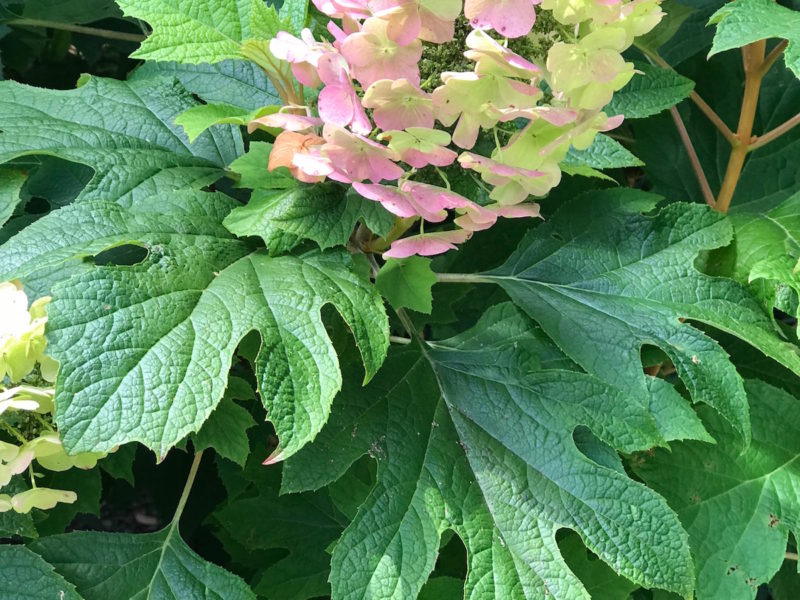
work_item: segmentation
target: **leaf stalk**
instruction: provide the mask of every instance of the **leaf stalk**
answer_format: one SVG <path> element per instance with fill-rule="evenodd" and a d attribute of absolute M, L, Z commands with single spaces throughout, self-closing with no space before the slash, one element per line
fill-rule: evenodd
<path fill-rule="evenodd" d="M 742 53 L 745 76 L 745 87 L 736 136 L 741 144 L 732 148 L 722 185 L 716 201 L 715 209 L 722 213 L 727 213 L 734 193 L 741 174 L 752 136 L 753 127 L 764 71 L 766 39 L 746 45 L 742 49 Z"/>
<path fill-rule="evenodd" d="M 21 18 L 10 21 L 6 25 L 20 27 L 38 27 L 66 31 L 108 39 L 140 43 L 146 39 L 145 35 L 121 32 L 110 30 L 45 20 Z"/>

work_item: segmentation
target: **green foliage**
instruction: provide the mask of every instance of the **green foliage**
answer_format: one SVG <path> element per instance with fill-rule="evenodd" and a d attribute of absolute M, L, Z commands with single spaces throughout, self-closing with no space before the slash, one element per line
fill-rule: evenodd
<path fill-rule="evenodd" d="M 190 64 L 215 63 L 225 60 L 241 58 L 242 44 L 250 40 L 269 39 L 281 28 L 277 12 L 260 0 L 241 0 L 212 4 L 198 3 L 193 0 L 179 0 L 175 3 L 162 0 L 118 0 L 118 4 L 125 14 L 148 21 L 153 28 L 153 33 L 132 56 L 143 59 L 157 61 L 171 61 Z"/>
<path fill-rule="evenodd" d="M 407 308 L 427 314 L 431 314 L 432 306 L 432 294 L 431 290 L 437 279 L 430 266 L 432 260 L 415 256 L 404 259 L 390 259 L 381 269 L 376 278 L 375 282 L 377 287 L 394 308 Z"/>
<path fill-rule="evenodd" d="M 599 134 L 593 144 L 585 150 L 577 150 L 571 148 L 563 164 L 568 167 L 588 167 L 594 169 L 609 169 L 644 165 L 641 161 L 617 141 L 605 135 Z"/>
<path fill-rule="evenodd" d="M 150 534 L 122 534 L 95 532 L 78 532 L 45 538 L 33 543 L 31 548 L 69 582 L 73 584 L 84 600 L 99 600 L 113 597 L 136 598 L 160 598 L 172 600 L 200 600 L 210 596 L 235 600 L 255 600 L 255 595 L 241 579 L 204 560 L 189 548 L 179 536 L 176 523 L 164 530 Z"/>
<path fill-rule="evenodd" d="M 280 100 L 272 84 L 262 69 L 253 63 L 236 60 L 228 60 L 217 63 L 193 65 L 174 62 L 146 62 L 136 69 L 128 80 L 137 81 L 144 79 L 157 79 L 165 77 L 174 77 L 190 92 L 210 103 L 227 103 L 253 110 L 266 106 L 278 104 Z"/>
<path fill-rule="evenodd" d="M 618 92 L 604 110 L 610 115 L 624 115 L 626 119 L 636 119 L 648 117 L 656 114 L 679 103 L 689 95 L 694 87 L 694 83 L 690 80 L 673 71 L 666 69 L 645 64 L 637 64 L 637 69 L 643 73 L 634 77 L 628 85 Z"/>
<path fill-rule="evenodd" d="M 753 441 L 749 450 L 741 455 L 734 435 L 723 422 L 711 415 L 706 415 L 717 442 L 715 447 L 691 442 L 668 453 L 657 450 L 653 456 L 637 455 L 633 461 L 634 469 L 648 484 L 664 495 L 678 514 L 687 530 L 696 563 L 704 567 L 698 571 L 697 599 L 723 598 L 750 599 L 756 586 L 771 579 L 783 563 L 789 531 L 797 535 L 800 523 L 796 506 L 796 490 L 799 483 L 795 463 L 800 453 L 794 416 L 797 410 L 797 399 L 766 383 L 753 380 L 746 383 L 751 409 Z"/>
<path fill-rule="evenodd" d="M 386 234 L 395 220 L 380 204 L 367 200 L 356 194 L 349 193 L 337 184 L 306 185 L 293 182 L 285 189 L 257 190 L 248 205 L 234 209 L 224 221 L 225 226 L 233 233 L 239 236 L 260 236 L 272 255 L 279 255 L 291 250 L 307 239 L 313 240 L 322 249 L 346 245 L 356 223 L 361 220 L 374 232 Z M 283 182 L 280 175 L 274 175 L 267 180 L 278 188 Z M 248 172 L 251 167 L 240 164 L 240 168 Z"/>
<path fill-rule="evenodd" d="M 25 174 L 17 170 L 3 169 L 0 172 L 0 226 L 6 223 L 13 213 L 17 206 L 21 202 L 20 193 L 26 179 Z"/>
<path fill-rule="evenodd" d="M 27 322 L 10 300 L 0 306 L 0 358 L 21 345 L 18 332 L 38 325 L 41 349 L 60 364 L 55 384 L 43 377 L 45 357 L 16 387 L 0 380 L 0 599 L 796 600 L 800 589 L 795 561 L 800 536 L 800 3 L 767 0 L 665 0 L 666 18 L 624 55 L 638 71 L 601 110 L 622 125 L 598 135 L 587 149 L 559 145 L 566 139 L 583 148 L 602 124 L 555 127 L 545 112 L 529 151 L 547 157 L 566 177 L 539 202 L 542 220 L 501 217 L 491 231 L 477 231 L 457 251 L 434 257 L 384 258 L 397 239 L 453 229 L 474 207 L 423 223 L 391 213 L 338 180 L 301 184 L 295 166 L 267 170 L 278 129 L 246 130 L 250 122 L 288 104 L 319 114 L 320 90 L 299 84 L 269 42 L 280 30 L 331 40 L 319 4 L 307 0 L 0 0 L 0 282 L 19 280 L 30 301 L 49 295 L 46 324 Z M 611 16 L 618 6 L 548 0 L 530 35 L 506 41 L 542 69 L 543 106 L 579 97 L 558 90 L 546 56 L 553 45 L 585 39 L 600 20 L 560 23 L 559 10 Z M 501 159 L 486 179 L 456 163 L 441 168 L 423 167 L 405 174 L 411 180 L 441 186 L 488 207 L 491 175 L 519 184 L 517 170 L 504 171 L 503 145 L 518 135 L 521 120 L 481 129 L 472 152 Z M 442 73 L 473 70 L 464 52 L 470 21 L 460 16 L 448 43 L 423 42 L 422 89 L 434 91 Z M 738 132 L 754 72 L 742 68 L 741 48 L 764 39 L 777 60 L 762 78 L 750 138 L 731 145 L 718 121 Z M 68 453 L 108 453 L 91 469 L 29 467 L 15 452 L 25 440 L 55 435 Z M 707 207 L 698 169 L 716 197 L 728 176 L 730 156 L 755 143 L 744 159 L 727 216 Z M 410 28 L 420 9 L 424 24 L 449 1 L 370 4 Z M 34 489 L 78 495 L 45 511 L 16 512 L 10 499 Z M 591 87 L 620 69 L 603 61 L 585 63 Z M 45 396 L 49 409 L 15 407 L 31 389 Z M 487 41 L 484 69 L 504 68 Z M 675 107 L 686 128 L 683 139 L 667 110 Z M 566 66 L 563 75 L 578 85 L 584 72 Z M 47 20 L 47 27 L 12 22 L 21 18 Z"/>
<path fill-rule="evenodd" d="M 75 590 L 74 586 L 66 581 L 46 562 L 39 556 L 24 546 L 0 546 L 0 560 L 4 566 L 0 574 L 0 591 L 6 598 L 19 598 L 23 589 L 26 596 L 32 598 L 37 597 L 42 598 L 49 597 L 67 600 L 82 600 Z"/>
<path fill-rule="evenodd" d="M 717 24 L 717 29 L 709 56 L 728 50 L 741 47 L 749 43 L 770 38 L 781 38 L 789 41 L 785 54 L 786 66 L 800 78 L 800 13 L 789 9 L 769 0 L 736 0 L 721 8 L 710 17 L 709 24 Z"/>
<path fill-rule="evenodd" d="M 677 320 L 676 316 L 700 321 L 741 338 L 800 374 L 800 359 L 794 347 L 778 338 L 767 315 L 743 288 L 729 280 L 711 278 L 697 271 L 692 264 L 700 251 L 727 245 L 732 237 L 731 223 L 699 205 L 671 204 L 652 217 L 641 214 L 653 208 L 657 198 L 646 194 L 615 190 L 580 197 L 562 208 L 553 219 L 527 236 L 505 265 L 485 276 L 503 287 L 515 302 L 535 320 L 571 358 L 592 374 L 624 389 L 637 388 L 647 393 L 639 355 L 642 344 L 656 345 L 669 357 L 695 401 L 710 404 L 735 428 L 745 445 L 750 439 L 748 405 L 739 376 L 722 348 L 704 333 Z"/>
<path fill-rule="evenodd" d="M 658 526 L 675 518 L 658 497 L 618 472 L 593 463 L 573 445 L 571 432 L 579 423 L 589 427 L 606 442 L 625 451 L 663 443 L 653 419 L 640 403 L 585 375 L 570 371 L 527 371 L 530 361 L 545 357 L 554 350 L 528 333 L 526 319 L 508 307 L 490 312 L 473 330 L 422 352 L 412 347 L 390 358 L 371 395 L 383 394 L 386 427 L 377 444 L 363 449 L 379 460 L 378 483 L 334 550 L 331 579 L 334 597 L 415 597 L 433 566 L 442 531 L 453 528 L 464 541 L 471 561 L 465 593 L 496 597 L 538 596 L 547 592 L 557 597 L 589 597 L 561 558 L 554 535 L 559 527 L 574 528 L 601 558 L 635 581 L 683 592 L 691 588 L 691 565 L 680 538 L 673 538 Z M 487 351 L 499 338 L 517 338 L 525 353 Z M 616 396 L 605 410 L 599 411 L 600 397 Z M 614 409 L 627 414 L 624 422 L 613 416 Z M 630 552 L 632 548 L 649 548 L 652 553 Z M 614 521 L 613 532 L 601 524 Z M 520 427 L 530 435 L 519 436 Z"/>
<path fill-rule="evenodd" d="M 206 130 L 215 125 L 230 124 L 245 126 L 251 121 L 265 115 L 276 111 L 278 107 L 267 107 L 253 111 L 226 104 L 205 104 L 190 108 L 175 119 L 175 123 L 183 128 L 192 143 Z"/>
<path fill-rule="evenodd" d="M 220 177 L 223 168 L 241 153 L 242 142 L 239 133 L 230 127 L 200 136 L 194 144 L 190 144 L 184 132 L 173 121 L 179 114 L 197 103 L 178 83 L 166 80 L 129 83 L 91 77 L 75 90 L 61 92 L 30 87 L 10 81 L 0 83 L 0 163 L 30 155 L 50 155 L 89 166 L 95 171 L 92 179 L 76 200 L 104 199 L 128 205 L 157 192 L 208 185 Z"/>
<path fill-rule="evenodd" d="M 280 437 L 286 457 L 313 438 L 327 418 L 331 400 L 342 383 L 335 356 L 318 313 L 324 304 L 333 303 L 353 330 L 363 353 L 369 379 L 379 367 L 388 344 L 387 324 L 380 298 L 351 268 L 349 257 L 337 253 L 271 258 L 259 252 L 251 253 L 247 245 L 231 236 L 219 222 L 232 204 L 222 196 L 198 192 L 175 199 L 173 205 L 154 198 L 128 210 L 107 202 L 83 202 L 49 215 L 9 242 L 6 251 L 13 261 L 8 277 L 25 276 L 31 271 L 132 241 L 148 248 L 148 260 L 134 268 L 100 267 L 63 283 L 50 309 L 51 353 L 61 364 L 57 418 L 65 448 L 97 447 L 97 436 L 103 437 L 105 449 L 131 441 L 141 441 L 162 455 L 189 432 L 196 431 L 218 404 L 224 390 L 233 350 L 248 331 L 258 328 L 264 341 L 256 360 L 261 392 Z M 52 239 L 53 244 L 43 245 L 38 241 L 61 218 L 94 225 L 75 227 L 73 236 Z M 127 327 L 128 334 L 117 337 L 114 347 L 98 347 L 94 341 L 101 331 L 109 332 L 124 324 L 141 323 L 144 327 Z M 103 371 L 104 386 L 86 388 L 81 376 L 89 362 Z M 172 298 L 170 319 L 156 318 L 163 297 Z M 94 417 L 86 419 L 83 406 L 87 400 L 93 404 Z M 231 316 L 222 329 L 216 317 L 222 310 Z M 143 372 L 162 372 L 163 378 L 141 377 Z M 136 405 L 122 398 L 138 398 Z M 94 289 L 88 296 L 80 290 Z"/>

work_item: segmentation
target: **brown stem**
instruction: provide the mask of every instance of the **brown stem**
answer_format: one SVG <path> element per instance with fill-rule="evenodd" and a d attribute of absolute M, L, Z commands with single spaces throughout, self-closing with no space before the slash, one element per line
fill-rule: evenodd
<path fill-rule="evenodd" d="M 15 19 L 6 24 L 10 26 L 29 27 L 39 27 L 66 31 L 88 35 L 103 38 L 140 43 L 146 39 L 145 35 L 127 33 L 109 30 L 44 20 L 32 19 Z"/>
<path fill-rule="evenodd" d="M 705 201 L 709 206 L 714 207 L 715 203 L 714 196 L 703 170 L 702 166 L 690 139 L 688 132 L 676 107 L 670 107 L 670 112 L 690 160 L 691 165 L 701 189 Z"/>
<path fill-rule="evenodd" d="M 747 148 L 748 152 L 752 151 L 765 145 L 774 140 L 798 125 L 800 125 L 800 112 L 798 114 L 766 133 L 756 138 Z"/>
<path fill-rule="evenodd" d="M 738 140 L 735 135 L 719 116 L 702 98 L 694 89 L 690 94 L 690 98 L 714 125 L 732 146 L 738 145 Z M 651 49 L 637 44 L 636 47 L 641 51 L 654 63 L 662 67 L 670 70 L 674 72 L 675 70 L 672 66 L 659 55 L 657 51 Z"/>
<path fill-rule="evenodd" d="M 764 62 L 766 41 L 762 40 L 747 45 L 742 48 L 742 52 L 745 75 L 745 87 L 739 121 L 736 134 L 740 144 L 732 148 L 723 182 L 717 199 L 715 209 L 725 214 L 728 210 L 736 187 L 739 180 L 752 136 L 752 132 L 763 75 L 762 69 Z"/>
<path fill-rule="evenodd" d="M 781 40 L 765 58 L 760 68 L 762 77 L 766 74 L 777 60 L 783 53 L 788 44 L 788 40 Z"/>
<path fill-rule="evenodd" d="M 788 552 L 788 550 L 785 554 L 785 558 L 789 560 L 799 561 L 798 560 L 798 553 L 794 552 Z"/>
<path fill-rule="evenodd" d="M 695 104 L 717 128 L 726 140 L 733 146 L 737 146 L 739 141 L 735 134 L 730 129 L 711 107 L 701 98 L 697 92 L 693 91 L 690 94 L 690 98 Z"/>

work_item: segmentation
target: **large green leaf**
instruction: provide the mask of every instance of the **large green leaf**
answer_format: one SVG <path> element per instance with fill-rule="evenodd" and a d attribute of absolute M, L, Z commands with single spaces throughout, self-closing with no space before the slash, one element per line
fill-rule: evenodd
<path fill-rule="evenodd" d="M 734 0 L 716 11 L 709 20 L 709 24 L 717 24 L 717 29 L 709 56 L 731 49 L 738 48 L 750 43 L 769 38 L 782 38 L 789 41 L 785 54 L 785 64 L 800 78 L 800 12 L 784 7 L 771 0 Z"/>
<path fill-rule="evenodd" d="M 43 538 L 30 545 L 31 549 L 53 566 L 58 574 L 75 586 L 85 600 L 107 600 L 111 598 L 174 600 L 205 600 L 211 598 L 230 600 L 255 600 L 255 595 L 240 578 L 205 560 L 189 548 L 179 535 L 176 523 L 159 532 L 148 534 L 127 534 L 83 531 Z"/>
<path fill-rule="evenodd" d="M 87 165 L 95 169 L 95 175 L 77 200 L 102 199 L 128 204 L 153 193 L 211 184 L 222 176 L 222 169 L 243 152 L 239 131 L 229 127 L 220 127 L 203 135 L 192 145 L 181 128 L 174 123 L 175 116 L 197 103 L 177 82 L 166 80 L 134 82 L 122 82 L 109 79 L 91 78 L 75 91 L 56 91 L 30 87 L 10 81 L 0 83 L 0 163 L 25 155 L 44 154 Z"/>
<path fill-rule="evenodd" d="M 131 75 L 131 80 L 156 79 L 167 76 L 176 78 L 189 91 L 210 103 L 222 103 L 233 104 L 252 110 L 265 106 L 280 104 L 280 98 L 263 70 L 250 61 L 228 60 L 220 63 L 192 65 L 170 62 L 146 62 Z"/>
<path fill-rule="evenodd" d="M 589 598 L 586 590 L 561 557 L 554 535 L 559 528 L 573 528 L 603 560 L 637 583 L 689 593 L 693 573 L 683 531 L 661 498 L 616 470 L 601 466 L 577 450 L 572 433 L 580 424 L 591 428 L 602 441 L 625 451 L 664 442 L 651 416 L 638 400 L 582 373 L 556 370 L 535 371 L 538 364 L 553 364 L 555 349 L 509 304 L 491 311 L 473 330 L 449 341 L 434 343 L 422 353 L 413 345 L 393 354 L 374 382 L 365 391 L 372 401 L 361 406 L 345 394 L 334 412 L 332 438 L 323 430 L 319 440 L 287 462 L 283 489 L 322 483 L 325 468 L 336 471 L 366 452 L 378 460 L 378 483 L 334 549 L 331 580 L 334 598 L 416 598 L 434 565 L 443 531 L 453 529 L 465 543 L 469 563 L 466 598 Z M 361 450 L 336 448 L 348 435 L 357 438 Z M 345 427 L 341 411 L 350 411 L 351 424 Z"/>
<path fill-rule="evenodd" d="M 304 240 L 314 240 L 322 249 L 346 245 L 357 222 L 362 221 L 373 231 L 385 235 L 393 224 L 395 218 L 378 203 L 367 200 L 355 193 L 346 193 L 343 187 L 333 183 L 312 185 L 296 184 L 286 189 L 272 190 L 257 190 L 247 205 L 233 210 L 224 223 L 231 232 L 239 236 L 258 236 L 262 238 L 272 255 L 282 254 L 294 248 Z"/>
<path fill-rule="evenodd" d="M 58 600 L 83 600 L 75 590 L 74 586 L 66 581 L 58 573 L 54 572 L 53 567 L 39 556 L 24 546 L 0 545 L 0 563 L 2 567 L 0 571 L 0 594 L 3 598 L 14 599 L 23 598 L 27 599 L 52 598 Z"/>
<path fill-rule="evenodd" d="M 630 190 L 612 190 L 582 195 L 566 205 L 550 221 L 531 232 L 504 266 L 486 274 L 485 279 L 500 284 L 518 305 L 533 318 L 569 356 L 589 372 L 625 390 L 647 389 L 639 353 L 643 345 L 656 345 L 668 355 L 694 400 L 712 405 L 736 429 L 745 444 L 749 439 L 748 406 L 741 379 L 722 348 L 713 340 L 681 319 L 693 319 L 738 336 L 800 374 L 800 357 L 793 345 L 781 339 L 771 320 L 745 288 L 730 280 L 705 276 L 692 265 L 700 252 L 729 244 L 732 234 L 730 221 L 700 205 L 670 204 L 652 217 L 642 214 L 653 207 L 655 197 Z"/>
<path fill-rule="evenodd" d="M 188 192 L 174 199 L 151 198 L 127 209 L 110 202 L 83 202 L 50 214 L 10 240 L 1 250 L 9 257 L 6 277 L 25 276 L 34 270 L 125 243 L 142 244 L 150 253 L 143 263 L 134 267 L 98 266 L 57 286 L 49 311 L 48 331 L 51 355 L 62 363 L 56 390 L 56 417 L 65 447 L 72 451 L 108 449 L 129 441 L 139 441 L 161 454 L 203 423 L 222 397 L 234 349 L 250 330 L 259 330 L 263 340 L 256 362 L 260 391 L 281 441 L 282 456 L 289 456 L 316 435 L 328 416 L 331 401 L 342 384 L 337 359 L 319 314 L 323 304 L 334 304 L 352 330 L 364 357 L 368 379 L 379 369 L 388 345 L 388 323 L 379 294 L 351 266 L 346 253 L 320 253 L 272 258 L 235 239 L 220 225 L 220 216 L 233 202 L 220 195 Z"/>
<path fill-rule="evenodd" d="M 197 2 L 193 0 L 116 0 L 126 15 L 146 20 L 153 28 L 153 32 L 132 56 L 138 58 L 157 61 L 173 61 L 190 64 L 215 63 L 225 60 L 242 58 L 242 44 L 250 40 L 269 40 L 281 28 L 277 12 L 262 0 L 234 0 Z"/>
<path fill-rule="evenodd" d="M 796 273 L 800 252 L 800 194 L 796 194 L 765 213 L 747 211 L 746 206 L 741 209 L 732 211 L 730 216 L 735 228 L 734 242 L 714 255 L 711 265 L 715 270 L 750 285 L 769 311 L 775 306 L 790 312 L 791 302 L 796 300 L 786 295 L 800 292 L 800 278 Z"/>
<path fill-rule="evenodd" d="M 741 454 L 736 437 L 727 425 L 711 414 L 707 416 L 718 442 L 716 447 L 689 441 L 673 447 L 671 454 L 657 450 L 654 455 L 640 454 L 633 459 L 634 469 L 648 484 L 665 496 L 687 529 L 696 565 L 698 600 L 725 598 L 733 600 L 754 599 L 759 585 L 770 580 L 783 563 L 789 531 L 800 534 L 800 506 L 796 492 L 800 484 L 800 425 L 797 418 L 799 406 L 796 398 L 764 382 L 749 380 L 746 385 L 751 407 L 753 440 L 747 452 Z"/>

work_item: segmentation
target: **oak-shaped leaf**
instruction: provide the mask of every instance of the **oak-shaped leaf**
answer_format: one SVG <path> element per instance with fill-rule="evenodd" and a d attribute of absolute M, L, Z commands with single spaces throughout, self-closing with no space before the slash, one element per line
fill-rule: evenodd
<path fill-rule="evenodd" d="M 666 353 L 695 401 L 710 404 L 736 429 L 746 446 L 750 433 L 747 401 L 741 379 L 723 349 L 716 342 L 683 319 L 692 319 L 737 336 L 795 372 L 800 374 L 800 356 L 794 346 L 782 338 L 770 318 L 746 288 L 731 280 L 704 275 L 693 265 L 700 252 L 729 244 L 733 233 L 730 221 L 701 205 L 671 204 L 653 214 L 643 214 L 652 209 L 658 197 L 631 190 L 611 190 L 582 195 L 563 206 L 552 219 L 530 232 L 504 266 L 481 276 L 502 286 L 517 305 L 533 318 L 567 355 L 588 372 L 620 388 L 645 394 L 647 385 L 640 358 L 642 345 L 654 345 Z"/>
<path fill-rule="evenodd" d="M 208 185 L 223 176 L 223 168 L 243 152 L 241 136 L 238 130 L 228 126 L 204 133 L 192 145 L 181 127 L 174 123 L 174 118 L 198 102 L 173 78 L 127 82 L 91 76 L 75 90 L 61 91 L 36 88 L 10 81 L 0 82 L 0 164 L 25 155 L 49 155 L 88 166 L 95 170 L 94 176 L 75 201 L 99 199 L 128 204 L 154 193 Z"/>
<path fill-rule="evenodd" d="M 631 461 L 635 472 L 664 497 L 678 514 L 688 533 L 697 572 L 696 599 L 701 600 L 727 598 L 734 600 L 755 599 L 758 586 L 771 580 L 783 563 L 789 532 L 800 535 L 800 504 L 797 493 L 800 483 L 800 423 L 797 416 L 800 405 L 797 399 L 784 391 L 758 380 L 748 380 L 745 385 L 750 403 L 753 438 L 750 448 L 743 454 L 729 425 L 709 411 L 706 418 L 718 443 L 715 447 L 693 441 L 673 445 L 671 452 L 640 453 Z"/>
<path fill-rule="evenodd" d="M 255 595 L 242 579 L 203 559 L 187 546 L 179 534 L 177 522 L 158 532 L 145 534 L 134 534 L 82 531 L 42 538 L 31 544 L 30 548 L 76 589 L 83 600 L 106 600 L 110 598 L 150 598 L 162 600 L 204 600 L 211 598 L 230 600 L 255 600 Z"/>
<path fill-rule="evenodd" d="M 469 564 L 465 590 L 466 598 L 589 598 L 587 590 L 563 560 L 555 536 L 561 528 L 575 529 L 586 545 L 616 571 L 640 585 L 670 589 L 685 595 L 691 592 L 693 575 L 686 537 L 674 513 L 659 496 L 616 469 L 600 465 L 581 452 L 572 437 L 579 428 L 589 428 L 601 444 L 628 452 L 665 443 L 649 410 L 635 397 L 584 373 L 554 369 L 536 370 L 534 365 L 551 363 L 552 344 L 526 328 L 530 322 L 509 304 L 494 309 L 471 330 L 450 340 L 417 347 L 416 343 L 392 354 L 376 379 L 367 389 L 373 400 L 360 404 L 344 394 L 333 415 L 350 412 L 350 424 L 332 420 L 317 440 L 287 462 L 282 486 L 285 490 L 323 483 L 323 466 L 337 472 L 366 451 L 378 461 L 377 484 L 333 550 L 331 582 L 333 599 L 416 597 L 434 567 L 443 532 L 453 530 L 465 542 Z M 325 437 L 330 426 L 334 437 Z M 346 444 L 347 435 L 357 443 Z"/>
<path fill-rule="evenodd" d="M 334 183 L 308 185 L 295 183 L 288 187 L 268 190 L 256 189 L 247 205 L 234 209 L 224 221 L 225 226 L 238 236 L 260 236 L 273 256 L 290 251 L 305 240 L 312 240 L 322 249 L 345 245 L 350 238 L 355 225 L 360 221 L 380 235 L 386 235 L 394 222 L 394 217 L 378 203 L 365 199 L 354 193 L 347 193 L 344 187 Z M 272 175 L 264 169 L 264 176 Z"/>
<path fill-rule="evenodd" d="M 154 30 L 131 57 L 154 61 L 172 61 L 189 64 L 214 63 L 232 59 L 241 59 L 243 46 L 271 39 L 281 28 L 281 21 L 277 11 L 262 0 L 212 0 L 199 3 L 192 0 L 116 0 L 126 15 L 147 21 Z M 268 49 L 264 48 L 265 56 L 270 57 Z"/>
<path fill-rule="evenodd" d="M 0 595 L 4 598 L 20 598 L 19 590 L 25 590 L 25 598 L 52 598 L 62 600 L 84 600 L 76 591 L 74 585 L 66 581 L 61 575 L 54 571 L 53 566 L 29 549 L 23 546 L 15 545 L 1 545 L 0 550 L 0 563 L 3 567 L 0 571 Z"/>
<path fill-rule="evenodd" d="M 797 272 L 800 261 L 800 193 L 796 193 L 776 206 L 763 212 L 756 207 L 734 207 L 730 215 L 735 231 L 734 242 L 714 255 L 714 268 L 749 286 L 762 301 L 767 310 L 777 307 L 787 313 L 798 314 L 797 295 L 800 290 L 800 277 Z"/>
<path fill-rule="evenodd" d="M 36 270 L 123 244 L 137 244 L 147 249 L 148 257 L 135 266 L 108 265 L 92 268 L 57 285 L 49 309 L 48 334 L 50 354 L 61 363 L 56 392 L 56 418 L 65 448 L 72 452 L 87 450 L 102 451 L 130 441 L 139 441 L 162 455 L 190 432 L 197 431 L 223 396 L 234 349 L 247 333 L 256 329 L 263 339 L 256 361 L 259 391 L 282 443 L 274 459 L 290 455 L 314 437 L 328 417 L 331 402 L 342 383 L 336 355 L 319 314 L 324 304 L 333 304 L 353 332 L 364 359 L 367 380 L 378 370 L 388 346 L 388 322 L 379 293 L 353 268 L 346 252 L 318 252 L 273 258 L 233 237 L 220 223 L 234 202 L 221 194 L 188 191 L 171 197 L 150 197 L 126 209 L 113 202 L 94 201 L 75 204 L 44 217 L 0 247 L 6 266 L 3 277 L 24 277 Z"/>

